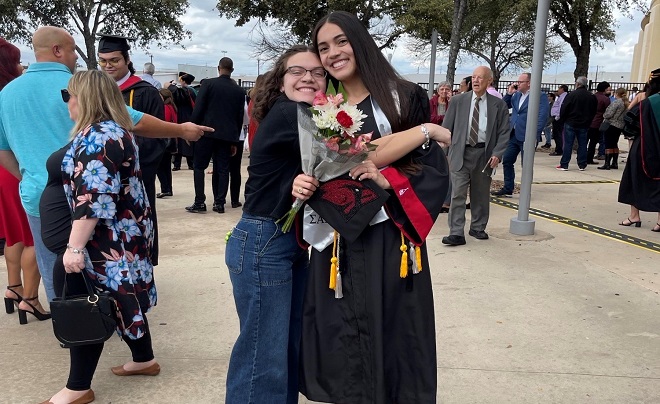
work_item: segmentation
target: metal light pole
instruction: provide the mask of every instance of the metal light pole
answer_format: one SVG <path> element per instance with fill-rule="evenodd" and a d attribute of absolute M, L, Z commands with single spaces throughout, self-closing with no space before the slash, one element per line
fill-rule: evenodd
<path fill-rule="evenodd" d="M 433 94 L 434 88 L 434 82 L 435 68 L 436 56 L 437 40 L 438 34 L 436 29 L 433 29 L 431 43 L 432 44 L 431 53 L 430 65 L 429 80 L 428 97 L 431 98 Z"/>
<path fill-rule="evenodd" d="M 539 0 L 537 10 L 536 28 L 534 44 L 532 70 L 532 79 L 530 85 L 530 94 L 528 100 L 528 110 L 525 139 L 521 189 L 518 213 L 517 217 L 510 220 L 510 233 L 518 235 L 534 235 L 535 221 L 529 219 L 529 210 L 531 199 L 531 186 L 533 178 L 533 169 L 536 144 L 536 138 L 543 67 L 550 0 Z"/>

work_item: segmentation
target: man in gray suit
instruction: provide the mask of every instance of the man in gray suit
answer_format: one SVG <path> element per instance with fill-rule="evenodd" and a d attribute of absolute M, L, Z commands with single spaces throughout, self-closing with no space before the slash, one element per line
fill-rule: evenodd
<path fill-rule="evenodd" d="M 488 235 L 485 231 L 489 216 L 489 206 L 491 175 L 500 162 L 503 154 L 506 149 L 510 131 L 507 105 L 500 99 L 486 92 L 493 79 L 492 71 L 487 66 L 479 66 L 474 71 L 472 77 L 472 90 L 453 97 L 442 125 L 452 131 L 452 140 L 448 155 L 452 186 L 451 203 L 448 218 L 450 234 L 442 239 L 443 244 L 454 246 L 466 244 L 464 233 L 466 202 L 468 187 L 470 188 L 471 212 L 470 236 L 483 240 L 488 239 Z"/>

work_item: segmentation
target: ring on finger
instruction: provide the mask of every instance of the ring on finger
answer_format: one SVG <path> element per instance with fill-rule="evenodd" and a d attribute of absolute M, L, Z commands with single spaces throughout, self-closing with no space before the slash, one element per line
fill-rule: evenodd
<path fill-rule="evenodd" d="M 303 189 L 302 187 L 298 187 L 297 191 L 298 191 L 299 194 L 303 194 Z"/>

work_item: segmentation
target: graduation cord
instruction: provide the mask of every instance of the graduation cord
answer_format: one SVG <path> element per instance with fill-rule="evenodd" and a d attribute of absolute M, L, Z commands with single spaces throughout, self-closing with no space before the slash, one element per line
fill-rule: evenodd
<path fill-rule="evenodd" d="M 133 108 L 133 104 L 134 94 L 135 90 L 133 89 L 132 89 L 129 96 L 129 107 Z"/>
<path fill-rule="evenodd" d="M 401 230 L 401 244 L 400 251 L 402 252 L 400 270 L 400 277 L 405 279 L 408 275 L 409 264 L 408 257 L 408 247 L 406 244 L 405 236 Z M 410 245 L 411 252 L 414 248 L 415 256 L 415 261 L 411 262 L 413 275 L 422 271 L 421 247 L 414 245 L 411 240 Z"/>
<path fill-rule="evenodd" d="M 334 230 L 333 241 L 333 246 L 331 262 L 329 285 L 329 288 L 335 290 L 335 298 L 339 299 L 343 297 L 342 286 L 341 273 L 339 267 L 339 258 L 340 250 L 339 246 L 340 242 L 340 236 L 338 232 Z"/>

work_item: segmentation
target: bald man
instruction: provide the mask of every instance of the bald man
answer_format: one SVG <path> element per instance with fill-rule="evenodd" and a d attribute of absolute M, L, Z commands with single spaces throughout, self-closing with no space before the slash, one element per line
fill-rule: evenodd
<path fill-rule="evenodd" d="M 45 164 L 48 157 L 68 143 L 73 122 L 69 117 L 68 109 L 61 96 L 61 90 L 66 89 L 69 80 L 75 70 L 77 58 L 75 41 L 67 31 L 62 28 L 47 26 L 38 29 L 34 34 L 32 41 L 37 62 L 32 64 L 22 76 L 9 83 L 0 94 L 0 164 L 21 180 L 20 193 L 23 206 L 26 212 L 35 244 L 37 259 L 49 302 L 56 296 L 53 286 L 52 271 L 57 255 L 42 244 L 39 202 L 47 180 Z M 129 110 L 134 123 L 136 132 L 143 136 L 156 137 L 181 137 L 194 142 L 205 132 L 213 129 L 188 123 L 180 125 L 168 123 L 133 110 Z"/>
<path fill-rule="evenodd" d="M 477 239 L 484 240 L 489 239 L 485 230 L 489 217 L 489 195 L 492 172 L 498 165 L 506 148 L 509 136 L 508 106 L 500 99 L 488 93 L 487 89 L 493 79 L 492 71 L 487 66 L 478 66 L 472 74 L 472 90 L 453 97 L 442 124 L 452 132 L 452 141 L 448 153 L 452 187 L 451 203 L 448 218 L 450 234 L 442 239 L 443 244 L 457 246 L 466 244 L 464 233 L 467 191 L 470 187 L 471 219 L 469 235 Z"/>

